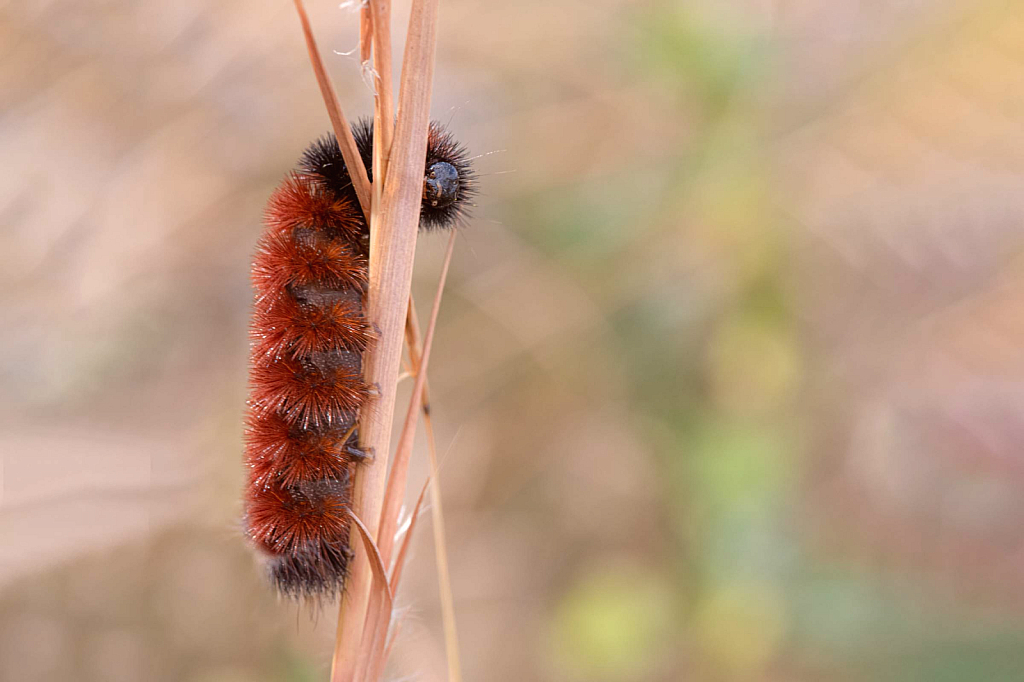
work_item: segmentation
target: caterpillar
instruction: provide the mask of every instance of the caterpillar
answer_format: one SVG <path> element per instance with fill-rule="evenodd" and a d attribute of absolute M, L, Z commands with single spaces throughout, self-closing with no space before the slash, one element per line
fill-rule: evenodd
<path fill-rule="evenodd" d="M 251 325 L 250 395 L 247 405 L 244 458 L 247 469 L 244 516 L 247 536 L 265 561 L 270 580 L 282 595 L 292 597 L 333 598 L 342 591 L 350 558 L 348 509 L 355 467 L 370 456 L 359 447 L 358 420 L 360 407 L 374 392 L 362 379 L 362 357 L 375 338 L 364 309 L 368 270 L 368 228 L 334 134 L 328 134 L 313 142 L 268 201 L 263 232 L 251 266 L 255 296 Z M 440 123 L 430 123 L 419 224 L 421 230 L 452 228 L 464 222 L 475 187 L 475 176 L 465 149 Z M 351 126 L 359 152 L 370 173 L 373 132 L 372 120 L 363 119 Z"/>

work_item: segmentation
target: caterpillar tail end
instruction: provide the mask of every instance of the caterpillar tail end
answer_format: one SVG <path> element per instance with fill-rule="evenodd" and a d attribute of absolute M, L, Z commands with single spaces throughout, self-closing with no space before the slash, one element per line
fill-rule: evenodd
<path fill-rule="evenodd" d="M 264 559 L 269 579 L 281 595 L 288 598 L 312 602 L 330 601 L 340 596 L 344 589 L 352 554 L 348 547 L 340 543 L 324 544 L 316 550 L 274 555 L 264 552 L 260 553 Z"/>

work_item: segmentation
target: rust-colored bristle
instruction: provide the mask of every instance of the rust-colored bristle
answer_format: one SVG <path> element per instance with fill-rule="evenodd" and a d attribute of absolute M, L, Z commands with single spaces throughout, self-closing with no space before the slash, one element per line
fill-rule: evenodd
<path fill-rule="evenodd" d="M 264 486 L 278 480 L 284 486 L 324 479 L 341 479 L 345 477 L 350 461 L 362 459 L 366 456 L 351 443 L 352 427 L 341 426 L 321 431 L 297 428 L 275 412 L 257 410 L 249 414 L 246 433 L 246 461 L 252 472 L 252 479 Z"/>
<path fill-rule="evenodd" d="M 278 188 L 269 199 L 266 214 L 266 222 L 269 228 L 288 234 L 297 228 L 304 227 L 335 233 L 351 242 L 357 242 L 362 235 L 363 220 L 358 205 L 348 196 L 342 196 L 320 185 L 316 180 L 293 172 Z"/>
<path fill-rule="evenodd" d="M 294 286 L 302 287 L 317 285 L 335 289 L 359 288 L 366 280 L 366 259 L 340 238 L 331 238 L 323 233 L 313 231 L 306 228 L 296 228 L 291 234 L 270 232 L 261 239 L 258 245 L 253 267 L 253 284 L 261 294 L 278 294 L 287 287 Z"/>
<path fill-rule="evenodd" d="M 277 483 L 251 491 L 249 501 L 249 514 L 253 524 L 252 538 L 275 554 L 311 549 L 326 535 L 339 537 L 348 533 L 346 481 L 325 479 L 288 486 Z"/>
<path fill-rule="evenodd" d="M 364 317 L 361 305 L 336 300 L 319 306 L 300 303 L 292 296 L 283 294 L 271 299 L 263 299 L 257 302 L 254 311 L 253 333 L 260 335 L 254 338 L 254 356 L 258 358 L 275 358 L 292 349 L 301 357 L 307 357 L 314 353 L 340 350 L 363 351 L 373 338 L 372 332 Z"/>
<path fill-rule="evenodd" d="M 258 409 L 275 412 L 291 423 L 306 429 L 312 426 L 317 428 L 333 426 L 352 419 L 352 414 L 361 404 L 368 391 L 358 367 L 358 359 L 348 352 L 330 352 L 311 355 L 314 360 L 300 360 L 283 356 L 265 364 L 256 364 L 252 370 L 253 400 Z M 334 364 L 340 355 L 340 364 Z M 322 359 L 323 364 L 315 363 Z"/>

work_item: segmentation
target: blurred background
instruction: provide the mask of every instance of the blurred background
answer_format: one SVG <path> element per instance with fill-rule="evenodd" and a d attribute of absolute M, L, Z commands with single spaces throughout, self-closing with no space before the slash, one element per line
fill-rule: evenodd
<path fill-rule="evenodd" d="M 474 219 L 459 237 L 430 370 L 465 679 L 497 681 L 897 681 L 1024 680 L 1024 198 L 1024 8 L 1020 2 L 977 0 L 582 0 L 497 3 L 443 0 L 433 110 L 481 157 L 482 191 Z M 33 0 L 0 4 L 0 681 L 309 682 L 327 679 L 336 615 L 334 605 L 312 615 L 272 595 L 240 534 L 241 418 L 246 393 L 248 272 L 264 202 L 308 142 L 329 127 L 290 1 Z M 409 610 L 389 673 L 390 679 L 446 679 L 429 515 L 420 527 L 398 603 Z M 334 0 L 307 0 L 311 18 L 348 115 L 370 113 L 371 97 L 354 58 L 358 17 Z M 414 287 L 425 310 L 436 280 L 445 240 L 421 239 Z M 421 441 L 410 480 L 417 491 L 426 469 Z M 394 30 L 403 35 L 408 3 L 396 2 Z"/>

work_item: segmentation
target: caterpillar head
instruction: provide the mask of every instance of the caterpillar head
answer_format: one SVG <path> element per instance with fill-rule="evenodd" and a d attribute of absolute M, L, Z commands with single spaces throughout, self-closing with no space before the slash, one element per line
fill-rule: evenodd
<path fill-rule="evenodd" d="M 446 161 L 437 161 L 428 167 L 424 186 L 423 197 L 424 205 L 433 208 L 444 208 L 453 204 L 458 199 L 460 186 L 459 173 L 455 166 Z"/>
<path fill-rule="evenodd" d="M 429 129 L 420 220 L 420 227 L 425 230 L 453 228 L 465 220 L 475 191 L 475 176 L 465 148 L 438 121 L 432 121 Z"/>
<path fill-rule="evenodd" d="M 466 220 L 476 192 L 476 177 L 466 150 L 440 122 L 432 121 L 429 127 L 419 227 L 424 230 L 455 228 Z M 331 191 L 355 201 L 354 190 L 334 135 L 327 135 L 313 143 L 305 152 L 299 164 L 299 172 L 320 178 Z M 351 127 L 357 146 L 372 182 L 373 122 L 371 118 L 362 118 Z"/>

